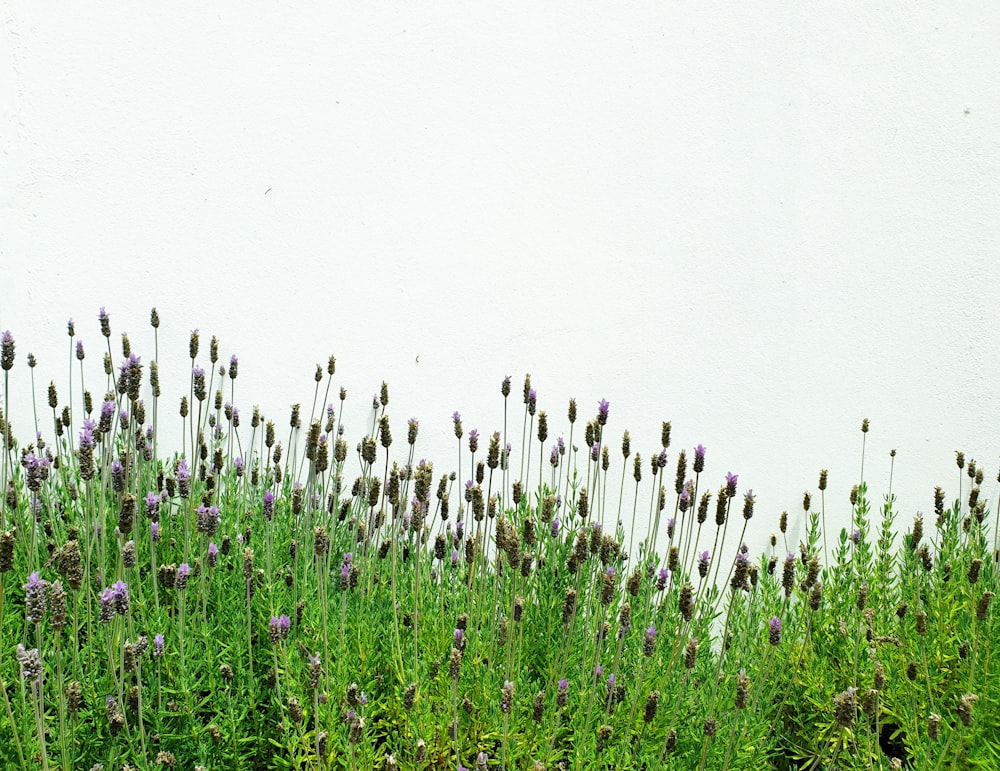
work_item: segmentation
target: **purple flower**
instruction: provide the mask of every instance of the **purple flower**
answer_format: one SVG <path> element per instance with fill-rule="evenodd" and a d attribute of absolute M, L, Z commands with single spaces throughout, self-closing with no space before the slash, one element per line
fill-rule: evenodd
<path fill-rule="evenodd" d="M 158 518 L 160 505 L 159 495 L 151 491 L 145 496 L 146 515 L 148 519 L 155 520 Z"/>
<path fill-rule="evenodd" d="M 592 461 L 597 462 L 600 456 L 600 442 L 595 442 L 591 448 L 591 457 Z"/>
<path fill-rule="evenodd" d="M 779 645 L 781 640 L 782 624 L 781 620 L 775 615 L 769 622 L 769 643 L 774 646 Z"/>
<path fill-rule="evenodd" d="M 550 528 L 550 533 L 552 538 L 557 538 L 561 525 L 561 521 L 557 518 L 552 520 Z"/>
<path fill-rule="evenodd" d="M 860 542 L 861 538 L 861 533 L 859 529 L 856 529 L 849 538 L 856 546 Z"/>
<path fill-rule="evenodd" d="M 275 496 L 269 489 L 264 493 L 263 500 L 263 515 L 268 522 L 273 516 Z"/>
<path fill-rule="evenodd" d="M 125 487 L 124 465 L 117 459 L 112 462 L 111 468 L 112 476 L 112 487 L 117 492 L 123 492 Z"/>
<path fill-rule="evenodd" d="M 567 691 L 569 684 L 567 678 L 561 678 L 558 683 L 558 689 L 561 691 Z"/>
<path fill-rule="evenodd" d="M 451 555 L 451 564 L 452 568 L 456 568 L 458 564 L 459 560 L 459 555 L 457 550 L 452 550 Z"/>
<path fill-rule="evenodd" d="M 603 666 L 600 664 L 598 664 L 595 669 L 595 674 L 598 678 L 599 677 L 603 676 Z"/>
<path fill-rule="evenodd" d="M 30 490 L 37 492 L 41 487 L 42 483 L 47 476 L 50 463 L 49 459 L 43 455 L 40 459 L 34 452 L 29 452 L 22 458 L 21 463 L 26 472 L 26 483 Z"/>
<path fill-rule="evenodd" d="M 182 590 L 186 588 L 190 576 L 191 570 L 188 563 L 181 563 L 177 569 L 175 581 L 175 587 L 180 590 Z"/>
<path fill-rule="evenodd" d="M 29 622 L 40 623 L 44 616 L 46 608 L 46 589 L 49 583 L 40 577 L 39 572 L 33 572 L 28 578 L 27 582 L 23 587 L 26 592 L 25 602 L 26 608 L 26 617 Z"/>
<path fill-rule="evenodd" d="M 737 488 L 738 475 L 734 474 L 731 472 L 727 472 L 726 477 L 726 495 L 731 498 L 735 496 Z"/>
<path fill-rule="evenodd" d="M 150 523 L 150 535 L 151 541 L 155 543 L 159 541 L 161 536 L 160 533 L 159 523 L 155 521 Z"/>
<path fill-rule="evenodd" d="M 221 515 L 218 508 L 214 506 L 209 507 L 199 506 L 196 510 L 196 529 L 205 535 L 212 536 L 216 533 L 221 522 Z"/>
<path fill-rule="evenodd" d="M 114 590 L 109 587 L 101 591 L 98 596 L 99 604 L 99 622 L 104 624 L 109 623 L 114 618 L 115 612 L 115 602 L 116 596 Z"/>
<path fill-rule="evenodd" d="M 599 403 L 598 416 L 598 422 L 601 426 L 605 425 L 608 417 L 610 403 L 606 399 L 601 399 Z"/>
<path fill-rule="evenodd" d="M 190 493 L 190 473 L 186 459 L 181 459 L 178 465 L 177 472 L 178 494 L 183 498 L 187 498 Z"/>
<path fill-rule="evenodd" d="M 112 585 L 112 589 L 114 593 L 114 601 L 115 611 L 122 616 L 127 615 L 130 605 L 130 598 L 128 585 L 123 581 L 119 580 Z"/>
<path fill-rule="evenodd" d="M 214 567 L 217 563 L 219 554 L 219 550 L 217 546 L 214 542 L 210 542 L 207 549 L 207 560 L 209 565 Z"/>
<path fill-rule="evenodd" d="M 85 419 L 83 431 L 79 433 L 79 445 L 81 450 L 92 450 L 95 445 L 95 440 L 93 432 L 96 427 L 96 422 L 90 419 Z"/>
<path fill-rule="evenodd" d="M 164 634 L 156 634 L 154 637 L 152 656 L 160 658 L 164 655 Z"/>
<path fill-rule="evenodd" d="M 666 450 L 664 447 L 661 451 L 657 457 L 657 464 L 660 469 L 665 468 L 667 464 L 668 455 Z"/>
<path fill-rule="evenodd" d="M 656 639 L 657 633 L 655 626 L 651 624 L 646 630 L 645 635 L 646 639 L 652 641 Z"/>
<path fill-rule="evenodd" d="M 699 444 L 694 448 L 694 461 L 693 468 L 696 473 L 699 473 L 703 470 L 705 457 L 706 449 L 703 445 Z"/>
<path fill-rule="evenodd" d="M 291 623 L 290 619 L 287 615 L 283 614 L 282 615 L 271 618 L 269 624 L 269 637 L 272 644 L 276 644 L 279 640 L 287 638 Z"/>
<path fill-rule="evenodd" d="M 77 340 L 76 345 L 75 354 L 77 359 L 81 361 L 85 358 L 85 352 L 82 340 Z"/>
<path fill-rule="evenodd" d="M 459 628 L 455 628 L 453 636 L 455 648 L 456 647 L 461 649 L 464 645 L 465 640 L 464 639 L 465 635 L 463 630 Z"/>

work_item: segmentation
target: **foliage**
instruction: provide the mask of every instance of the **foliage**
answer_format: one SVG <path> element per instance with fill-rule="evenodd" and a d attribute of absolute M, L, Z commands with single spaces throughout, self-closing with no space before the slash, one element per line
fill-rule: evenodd
<path fill-rule="evenodd" d="M 992 659 L 999 633 L 990 600 L 998 582 L 987 507 L 979 495 L 984 471 L 958 455 L 958 496 L 948 505 L 937 487 L 933 523 L 919 518 L 900 536 L 891 491 L 876 513 L 863 478 L 851 492 L 854 532 L 826 533 L 826 471 L 821 475 L 819 500 L 802 502 L 809 533 L 801 545 L 786 542 L 787 513 L 766 552 L 754 560 L 741 545 L 756 500 L 731 473 L 707 491 L 704 447 L 678 454 L 672 494 L 667 492 L 669 423 L 655 454 L 643 462 L 624 437 L 618 506 L 607 505 L 611 446 L 605 435 L 610 406 L 603 400 L 586 426 L 582 454 L 573 444 L 577 404 L 569 403 L 569 441 L 548 442 L 548 418 L 525 378 L 519 455 L 508 442 L 509 377 L 502 386 L 505 424 L 483 444 L 455 413 L 456 471 L 415 459 L 419 425 L 411 419 L 402 442 L 394 439 L 386 384 L 363 415 L 365 429 L 351 455 L 345 429 L 346 394 L 328 405 L 336 363 L 317 369 L 312 410 L 292 409 L 287 445 L 257 406 L 247 427 L 236 404 L 237 357 L 220 366 L 213 337 L 207 373 L 199 368 L 200 335 L 191 333 L 191 386 L 182 399 L 182 450 L 162 456 L 156 437 L 163 413 L 156 361 L 145 367 L 124 336 L 121 368 L 111 367 L 110 320 L 103 310 L 99 319 L 107 347 L 102 376 L 88 370 L 70 324 L 70 364 L 80 363 L 73 399 L 60 405 L 55 384 L 48 391 L 51 423 L 23 446 L 0 417 L 3 454 L 0 520 L 0 764 L 5 768 L 423 768 L 805 769 L 996 768 L 1000 762 L 1000 696 Z M 13 336 L 3 336 L 4 416 L 10 416 L 9 371 L 15 360 Z M 636 518 L 650 524 L 644 541 L 633 544 Z"/>

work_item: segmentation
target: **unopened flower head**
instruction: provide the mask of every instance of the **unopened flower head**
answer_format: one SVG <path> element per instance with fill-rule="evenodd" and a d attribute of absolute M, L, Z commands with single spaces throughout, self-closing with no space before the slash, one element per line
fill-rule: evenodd
<path fill-rule="evenodd" d="M 38 648 L 26 649 L 22 644 L 18 644 L 15 655 L 22 668 L 21 673 L 24 680 L 33 685 L 41 682 L 41 677 L 43 672 L 43 668 L 40 655 Z"/>

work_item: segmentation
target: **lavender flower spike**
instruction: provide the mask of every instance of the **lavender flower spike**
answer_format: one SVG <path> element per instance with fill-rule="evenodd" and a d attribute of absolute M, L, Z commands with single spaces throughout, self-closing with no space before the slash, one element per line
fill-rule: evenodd
<path fill-rule="evenodd" d="M 27 583 L 22 587 L 26 590 L 25 603 L 27 621 L 34 623 L 40 623 L 43 619 L 46 608 L 46 589 L 48 582 L 40 578 L 39 572 L 33 572 L 28 578 Z"/>
<path fill-rule="evenodd" d="M 776 615 L 769 622 L 769 641 L 772 646 L 776 646 L 781 643 L 782 622 Z"/>
<path fill-rule="evenodd" d="M 11 331 L 5 330 L 0 339 L 0 367 L 5 371 L 9 371 L 13 366 L 15 355 L 15 343 Z"/>

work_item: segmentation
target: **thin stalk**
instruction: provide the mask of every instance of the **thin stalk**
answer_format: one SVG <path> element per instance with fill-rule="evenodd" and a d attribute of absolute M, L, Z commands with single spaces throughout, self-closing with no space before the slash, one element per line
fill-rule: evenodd
<path fill-rule="evenodd" d="M 11 708 L 6 685 L 3 680 L 2 673 L 2 666 L 0 666 L 0 694 L 2 694 L 9 724 L 11 728 L 11 734 L 14 740 L 20 762 L 21 768 L 25 771 L 29 768 L 26 762 L 20 739 L 20 731 L 17 730 L 17 725 Z M 0 573 L 0 629 L 3 629 L 4 603 L 5 593 L 4 578 L 5 574 Z M 2 661 L 3 646 L 0 646 L 0 665 Z"/>
<path fill-rule="evenodd" d="M 48 762 L 45 739 L 44 716 L 42 706 L 41 683 L 37 681 L 29 684 L 31 691 L 31 696 L 35 718 L 36 730 L 39 742 L 41 761 L 43 771 L 48 771 L 49 766 Z"/>

